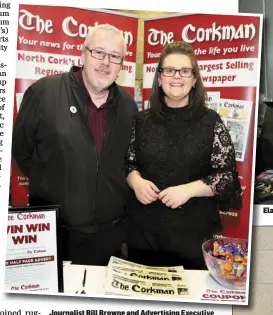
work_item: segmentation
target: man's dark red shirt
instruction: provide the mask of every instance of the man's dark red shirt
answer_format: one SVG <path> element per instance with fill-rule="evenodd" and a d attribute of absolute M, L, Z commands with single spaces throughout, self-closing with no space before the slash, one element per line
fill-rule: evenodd
<path fill-rule="evenodd" d="M 102 151 L 103 143 L 103 138 L 105 122 L 107 113 L 110 106 L 112 105 L 111 102 L 113 98 L 113 90 L 110 86 L 108 96 L 106 102 L 98 108 L 96 106 L 93 102 L 84 84 L 82 73 L 82 69 L 74 73 L 75 77 L 79 84 L 83 87 L 84 93 L 84 99 L 85 99 L 88 111 L 88 119 L 89 127 L 92 133 L 98 157 L 99 157 Z"/>

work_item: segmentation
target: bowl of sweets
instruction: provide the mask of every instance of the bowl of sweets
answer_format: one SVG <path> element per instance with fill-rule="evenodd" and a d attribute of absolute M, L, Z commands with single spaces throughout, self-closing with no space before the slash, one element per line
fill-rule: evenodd
<path fill-rule="evenodd" d="M 230 238 L 222 238 L 218 239 L 211 239 L 204 242 L 202 246 L 202 249 L 205 262 L 208 269 L 213 278 L 220 284 L 226 288 L 233 289 L 245 289 L 246 287 L 247 270 L 248 254 L 248 242 L 246 239 Z"/>

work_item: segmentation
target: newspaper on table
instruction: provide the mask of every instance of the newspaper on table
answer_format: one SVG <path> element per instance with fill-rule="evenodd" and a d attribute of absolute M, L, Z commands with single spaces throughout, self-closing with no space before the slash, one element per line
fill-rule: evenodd
<path fill-rule="evenodd" d="M 252 107 L 253 104 L 252 101 L 248 101 L 228 99 L 220 99 L 219 108 L 219 113 L 230 135 L 235 148 L 236 158 L 237 161 L 244 161 L 250 124 L 251 119 Z"/>
<path fill-rule="evenodd" d="M 127 267 L 129 266 L 133 268 L 147 269 L 160 271 L 167 272 L 176 273 L 183 272 L 184 270 L 183 266 L 178 266 L 162 267 L 148 266 L 131 262 L 126 260 L 121 259 L 114 256 L 111 256 L 110 260 L 108 264 L 108 267 L 113 266 Z"/>
<path fill-rule="evenodd" d="M 138 278 L 127 276 L 123 276 L 122 273 L 118 273 L 113 269 L 109 267 L 105 288 L 105 294 L 108 295 L 133 296 L 149 296 L 169 298 L 185 297 L 189 297 L 189 292 L 187 282 L 181 281 L 172 281 L 154 280 L 150 280 Z"/>
<path fill-rule="evenodd" d="M 135 263 L 112 256 L 108 264 L 105 288 L 105 294 L 110 295 L 116 295 L 137 296 L 142 295 L 168 297 L 176 297 L 181 296 L 188 297 L 189 295 L 188 283 L 183 266 L 158 267 L 139 264 Z"/>

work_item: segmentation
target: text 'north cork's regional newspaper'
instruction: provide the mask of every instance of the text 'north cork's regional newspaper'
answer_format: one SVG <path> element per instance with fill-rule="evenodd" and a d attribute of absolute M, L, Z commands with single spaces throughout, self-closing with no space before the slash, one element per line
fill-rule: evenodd
<path fill-rule="evenodd" d="M 187 297 L 189 296 L 189 287 L 183 267 L 151 267 L 143 265 L 135 264 L 131 262 L 121 260 L 115 257 L 112 257 L 108 265 L 108 269 L 105 288 L 105 294 L 110 295 L 137 296 L 142 295 L 168 298 Z"/>

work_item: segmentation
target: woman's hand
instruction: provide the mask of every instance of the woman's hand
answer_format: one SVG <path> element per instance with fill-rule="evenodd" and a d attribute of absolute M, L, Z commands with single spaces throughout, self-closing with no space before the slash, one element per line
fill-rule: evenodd
<path fill-rule="evenodd" d="M 153 202 L 158 199 L 158 194 L 160 191 L 154 183 L 148 180 L 146 180 L 144 179 L 140 177 L 135 179 L 133 184 L 132 187 L 138 200 L 145 205 L 149 204 Z"/>
<path fill-rule="evenodd" d="M 189 199 L 193 197 L 193 195 L 191 189 L 187 184 L 184 185 L 182 185 L 170 187 L 162 191 L 158 194 L 158 198 L 168 207 L 170 207 L 173 209 L 175 209 L 186 203 Z"/>

